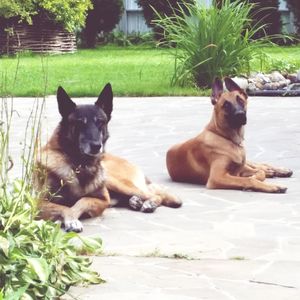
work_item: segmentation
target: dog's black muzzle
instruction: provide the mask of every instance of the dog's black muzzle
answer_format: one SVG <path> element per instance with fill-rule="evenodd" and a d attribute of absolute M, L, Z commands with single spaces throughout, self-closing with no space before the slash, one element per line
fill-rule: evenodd
<path fill-rule="evenodd" d="M 82 155 L 90 157 L 95 157 L 99 155 L 102 151 L 103 146 L 102 143 L 94 142 L 84 142 L 86 143 L 81 143 L 79 148 Z"/>
<path fill-rule="evenodd" d="M 90 144 L 90 153 L 91 155 L 95 155 L 99 154 L 102 146 L 101 143 L 94 143 Z"/>
<path fill-rule="evenodd" d="M 231 128 L 237 129 L 246 124 L 247 122 L 247 120 L 246 111 L 242 110 L 238 110 L 236 111 L 228 117 L 229 124 Z"/>

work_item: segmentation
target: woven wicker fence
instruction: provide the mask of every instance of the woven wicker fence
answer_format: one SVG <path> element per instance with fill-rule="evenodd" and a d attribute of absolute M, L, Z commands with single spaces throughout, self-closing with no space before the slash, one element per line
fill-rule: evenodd
<path fill-rule="evenodd" d="M 4 54 L 14 54 L 21 51 L 29 51 L 41 53 L 46 53 L 44 52 L 52 53 L 73 52 L 77 50 L 75 35 L 65 30 L 62 26 L 51 23 L 40 23 L 31 25 L 20 23 L 22 24 L 15 24 L 11 26 L 11 30 L 7 31 L 0 31 L 0 53 Z"/>

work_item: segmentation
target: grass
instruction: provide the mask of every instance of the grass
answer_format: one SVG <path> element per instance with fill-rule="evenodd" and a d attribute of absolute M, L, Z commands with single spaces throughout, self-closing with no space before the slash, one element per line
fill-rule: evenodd
<path fill-rule="evenodd" d="M 155 248 L 154 250 L 148 253 L 143 254 L 139 256 L 135 256 L 138 257 L 147 257 L 164 258 L 170 259 L 185 260 L 200 260 L 197 258 L 193 258 L 186 254 L 180 253 L 178 252 L 177 254 L 176 252 L 172 254 L 164 254 L 159 250 L 161 249 Z"/>
<path fill-rule="evenodd" d="M 0 57 L 0 93 L 8 95 L 25 97 L 34 96 L 40 96 L 44 94 L 55 94 L 58 85 L 62 85 L 72 96 L 98 96 L 99 92 L 105 83 L 111 82 L 116 96 L 141 96 L 208 95 L 208 91 L 198 89 L 194 87 L 187 87 L 171 86 L 171 81 L 174 71 L 174 59 L 168 49 L 159 49 L 140 46 L 136 47 L 103 46 L 93 50 L 80 50 L 76 53 L 72 54 L 44 56 L 25 54 L 20 55 L 18 59 L 14 57 Z M 288 63 L 300 69 L 300 46 L 289 47 L 265 48 L 264 52 L 277 61 L 272 64 L 266 64 L 262 67 L 268 70 L 275 66 L 282 67 Z M 260 70 L 261 65 L 259 61 L 253 61 L 251 65 L 253 70 Z M 47 76 L 47 86 L 45 92 L 45 72 Z M 18 82 L 13 88 L 14 82 Z"/>
<path fill-rule="evenodd" d="M 76 54 L 55 55 L 43 57 L 44 63 L 48 78 L 47 94 L 55 94 L 58 85 L 62 85 L 72 96 L 97 96 L 105 83 L 110 82 L 113 86 L 115 94 L 119 96 L 138 96 L 161 95 L 195 95 L 199 93 L 197 90 L 191 87 L 182 88 L 178 87 L 171 87 L 170 83 L 174 68 L 174 62 L 167 49 L 160 49 L 140 47 L 130 47 L 126 48 L 111 46 L 107 46 L 92 50 L 79 50 Z M 7 94 L 17 96 L 37 96 L 43 94 L 43 77 L 44 71 L 42 67 L 40 55 L 22 55 L 19 61 L 19 66 L 16 58 L 4 58 L 0 59 L 0 72 L 5 74 L 7 81 L 6 86 L 7 90 Z M 13 76 L 18 64 L 18 69 L 17 80 L 18 84 L 12 91 L 12 87 Z"/>

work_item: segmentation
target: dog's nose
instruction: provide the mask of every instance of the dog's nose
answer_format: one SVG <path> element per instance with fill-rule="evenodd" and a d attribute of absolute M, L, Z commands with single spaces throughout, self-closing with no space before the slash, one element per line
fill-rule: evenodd
<path fill-rule="evenodd" d="M 240 125 L 245 125 L 247 121 L 246 112 L 244 111 L 238 110 L 240 111 L 235 112 L 234 117 L 237 123 L 242 124 Z"/>
<path fill-rule="evenodd" d="M 101 144 L 99 143 L 100 144 L 96 143 L 92 143 L 91 145 L 90 143 L 90 148 L 91 154 L 98 154 L 101 148 Z"/>

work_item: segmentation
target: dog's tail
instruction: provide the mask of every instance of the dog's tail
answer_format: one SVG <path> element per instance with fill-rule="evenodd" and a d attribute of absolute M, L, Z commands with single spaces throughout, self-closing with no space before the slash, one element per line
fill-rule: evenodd
<path fill-rule="evenodd" d="M 181 206 L 182 204 L 182 200 L 178 197 L 170 193 L 169 192 L 166 187 L 156 184 L 147 181 L 149 191 L 157 196 L 161 199 L 161 204 L 168 207 L 177 208 Z"/>

